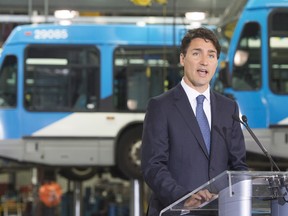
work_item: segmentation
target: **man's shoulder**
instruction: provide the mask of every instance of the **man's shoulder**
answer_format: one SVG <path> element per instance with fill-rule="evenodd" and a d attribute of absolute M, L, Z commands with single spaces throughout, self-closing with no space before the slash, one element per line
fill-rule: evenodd
<path fill-rule="evenodd" d="M 221 101 L 223 104 L 223 102 L 226 103 L 235 103 L 235 100 L 228 96 L 215 91 L 211 91 L 212 97 L 214 97 L 216 101 Z"/>
<path fill-rule="evenodd" d="M 179 85 L 177 85 L 170 89 L 166 91 L 159 95 L 153 97 L 152 99 L 159 100 L 169 100 L 175 97 L 177 97 L 178 94 L 181 94 L 181 90 L 182 86 L 178 84 Z M 184 90 L 183 91 L 184 93 Z"/>

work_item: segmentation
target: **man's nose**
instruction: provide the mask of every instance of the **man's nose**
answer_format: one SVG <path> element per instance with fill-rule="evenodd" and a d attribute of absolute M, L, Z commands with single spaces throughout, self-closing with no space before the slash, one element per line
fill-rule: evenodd
<path fill-rule="evenodd" d="M 203 65 L 207 65 L 208 63 L 208 57 L 204 55 L 202 55 L 200 60 L 200 64 Z"/>

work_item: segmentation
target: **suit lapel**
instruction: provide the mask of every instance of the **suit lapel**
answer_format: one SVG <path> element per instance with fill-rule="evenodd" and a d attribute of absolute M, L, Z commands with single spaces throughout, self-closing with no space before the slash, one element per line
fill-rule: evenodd
<path fill-rule="evenodd" d="M 186 123 L 195 137 L 197 141 L 198 142 L 207 158 L 209 158 L 208 152 L 203 139 L 198 123 L 188 99 L 188 98 L 185 92 L 180 83 L 176 86 L 174 97 L 175 105 Z"/>
<path fill-rule="evenodd" d="M 212 91 L 210 92 L 211 108 L 211 118 L 212 116 L 211 123 L 211 150 L 210 154 L 212 155 L 216 146 L 214 145 L 216 144 L 218 139 L 219 139 L 219 136 L 223 136 L 220 128 L 217 127 L 220 125 L 221 125 L 221 120 L 219 117 L 219 113 L 220 111 L 218 110 L 219 108 L 215 93 Z"/>

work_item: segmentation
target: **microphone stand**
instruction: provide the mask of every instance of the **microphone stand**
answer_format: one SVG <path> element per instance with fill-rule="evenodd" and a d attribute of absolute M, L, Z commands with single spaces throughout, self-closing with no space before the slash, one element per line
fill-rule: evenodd
<path fill-rule="evenodd" d="M 244 114 L 242 117 L 242 121 L 238 116 L 234 115 L 233 114 L 232 118 L 237 121 L 244 125 L 247 130 L 254 140 L 258 145 L 262 151 L 269 160 L 271 165 L 271 171 L 273 171 L 273 167 L 274 167 L 278 170 L 276 171 L 281 171 L 278 166 L 275 162 L 272 157 L 261 143 L 256 136 L 249 126 L 248 124 L 248 120 L 246 116 Z"/>

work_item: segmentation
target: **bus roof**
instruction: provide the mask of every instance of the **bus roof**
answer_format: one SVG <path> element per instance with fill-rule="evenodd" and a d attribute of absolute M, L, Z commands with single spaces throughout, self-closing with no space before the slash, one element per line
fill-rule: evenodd
<path fill-rule="evenodd" d="M 124 24 L 118 25 L 110 25 L 102 24 L 104 25 L 86 24 L 74 24 L 66 26 L 55 24 L 40 24 L 38 25 L 24 25 L 16 27 L 11 33 L 4 45 L 5 46 L 9 44 L 17 44 L 21 43 L 26 44 L 51 44 L 67 44 L 71 43 L 88 44 L 95 43 L 99 44 L 103 43 L 119 44 L 123 45 L 128 44 L 166 45 L 173 44 L 174 40 L 178 43 L 186 30 L 186 26 L 160 25 L 150 25 L 142 27 L 135 25 Z"/>
<path fill-rule="evenodd" d="M 288 1 L 286 0 L 248 0 L 246 7 L 248 9 L 266 8 L 285 7 L 288 8 Z"/>

